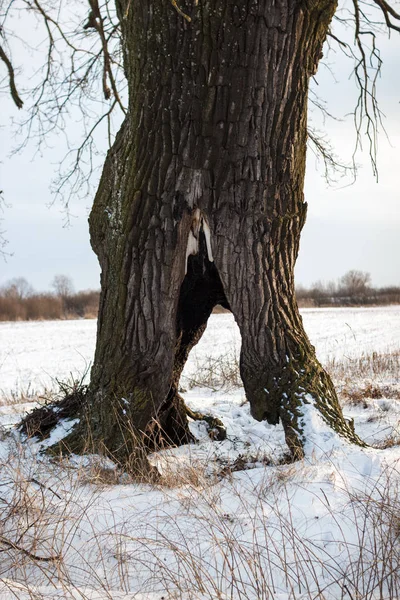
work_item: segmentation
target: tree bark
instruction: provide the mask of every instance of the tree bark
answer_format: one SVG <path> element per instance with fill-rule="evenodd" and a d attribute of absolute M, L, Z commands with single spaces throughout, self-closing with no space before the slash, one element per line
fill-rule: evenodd
<path fill-rule="evenodd" d="M 361 443 L 343 417 L 331 380 L 321 367 L 305 333 L 294 296 L 293 271 L 307 211 L 303 195 L 306 149 L 307 98 L 309 78 L 316 70 L 325 36 L 336 6 L 335 0 L 248 0 L 202 0 L 179 7 L 191 16 L 191 23 L 182 17 L 167 0 L 117 1 L 121 23 L 125 67 L 129 88 L 129 113 L 107 158 L 90 218 L 91 243 L 101 265 L 101 296 L 96 351 L 87 404 L 90 438 L 122 461 L 135 452 L 137 439 L 163 429 L 168 439 L 176 444 L 190 439 L 184 405 L 178 394 L 179 378 L 191 347 L 200 339 L 214 305 L 221 302 L 231 308 L 242 335 L 241 374 L 253 416 L 274 423 L 282 420 L 291 452 L 300 457 L 304 440 L 304 405 L 314 404 L 328 424 L 353 442 Z M 75 449 L 85 437 L 82 421 L 68 441 Z"/>

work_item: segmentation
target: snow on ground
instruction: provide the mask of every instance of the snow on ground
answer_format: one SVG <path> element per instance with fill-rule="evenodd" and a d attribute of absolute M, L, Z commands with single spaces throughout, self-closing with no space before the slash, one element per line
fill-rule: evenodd
<path fill-rule="evenodd" d="M 18 538 L 14 548 L 3 548 L 0 566 L 0 596 L 1 600 L 50 598 L 133 599 L 141 600 L 192 599 L 300 600 L 314 598 L 333 600 L 347 598 L 386 600 L 398 598 L 398 523 L 399 450 L 364 450 L 336 442 L 328 451 L 310 455 L 299 463 L 267 466 L 260 459 L 237 471 L 206 474 L 210 459 L 193 461 L 185 479 L 179 451 L 175 457 L 174 485 L 165 487 L 125 482 L 115 485 L 100 485 L 72 460 L 56 466 L 43 457 L 39 462 L 29 456 L 28 448 L 14 458 L 5 457 L 0 477 L 3 517 L 0 541 Z M 25 556 L 19 550 L 22 546 L 37 557 Z"/>
<path fill-rule="evenodd" d="M 32 395 L 57 386 L 55 379 L 64 380 L 72 377 L 80 379 L 90 366 L 94 355 L 96 328 L 96 320 L 76 320 L 72 321 L 59 321 L 0 323 L 0 396 Z M 304 325 L 311 341 L 316 347 L 318 357 L 324 362 L 329 359 L 347 356 L 360 356 L 362 352 L 380 352 L 400 347 L 400 306 L 390 307 L 301 309 Z M 185 370 L 186 375 L 192 374 L 205 356 L 216 357 L 229 353 L 240 356 L 240 334 L 232 316 L 228 314 L 211 315 L 207 329 L 200 343 L 193 349 Z"/>
<path fill-rule="evenodd" d="M 21 446 L 15 436 L 0 436 L 0 600 L 37 599 L 206 600 L 216 599 L 245 600 L 394 600 L 400 598 L 400 457 L 399 437 L 400 399 L 394 396 L 400 381 L 396 371 L 383 372 L 379 389 L 346 399 L 345 415 L 354 418 L 358 434 L 370 443 L 377 442 L 386 449 L 352 447 L 328 429 L 310 405 L 307 418 L 310 428 L 306 459 L 288 465 L 282 427 L 254 421 L 241 388 L 218 385 L 196 387 L 196 379 L 204 380 L 204 365 L 213 367 L 219 356 L 239 357 L 240 337 L 231 315 L 213 315 L 202 342 L 193 350 L 183 383 L 186 401 L 194 408 L 220 416 L 227 427 L 227 440 L 212 443 L 202 422 L 190 424 L 199 443 L 151 455 L 162 476 L 158 484 L 135 483 L 125 474 L 118 473 L 112 463 L 98 457 L 72 457 L 59 462 L 39 453 L 36 441 Z M 54 378 L 80 377 L 93 356 L 95 329 L 94 321 L 0 324 L 0 389 L 6 397 L 54 386 Z M 396 351 L 400 345 L 400 307 L 383 308 L 302 310 L 305 326 L 321 360 L 341 361 L 376 352 Z M 9 427 L 29 405 L 0 405 L 0 422 Z M 349 371 L 343 377 L 357 387 L 376 383 L 370 372 L 366 381 Z"/>
<path fill-rule="evenodd" d="M 7 396 L 34 395 L 38 392 L 42 393 L 45 389 L 54 389 L 57 385 L 55 379 L 65 380 L 72 376 L 79 379 L 88 369 L 93 359 L 96 333 L 96 320 L 72 320 L 71 321 L 13 322 L 0 323 L 0 395 Z"/>

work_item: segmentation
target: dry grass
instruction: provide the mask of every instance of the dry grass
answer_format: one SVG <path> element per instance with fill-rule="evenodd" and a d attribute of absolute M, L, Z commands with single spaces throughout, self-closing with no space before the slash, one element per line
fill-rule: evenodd
<path fill-rule="evenodd" d="M 374 444 L 374 447 L 378 449 L 384 449 L 396 447 L 396 446 L 400 446 L 400 434 L 398 431 L 394 431 L 383 440 Z"/>
<path fill-rule="evenodd" d="M 348 402 L 353 405 L 360 405 L 365 409 L 369 408 L 369 401 L 372 400 L 387 398 L 393 400 L 400 400 L 400 386 L 388 385 L 384 384 L 380 385 L 376 385 L 369 383 L 365 383 L 355 380 L 348 380 L 344 383 L 336 385 L 343 403 Z"/>
<path fill-rule="evenodd" d="M 13 391 L 7 394 L 1 393 L 0 398 L 0 406 L 16 406 L 22 404 L 40 402 L 42 398 L 43 400 L 51 396 L 52 392 L 48 391 L 43 392 L 40 396 L 35 393 L 30 393 L 28 389 L 27 391 Z"/>
<path fill-rule="evenodd" d="M 379 410 L 380 415 L 374 415 L 374 419 L 379 420 L 385 411 L 388 411 L 393 400 L 400 400 L 400 349 L 389 352 L 377 352 L 365 353 L 359 358 L 344 357 L 340 360 L 332 359 L 324 365 L 332 378 L 342 405 L 360 406 L 365 409 L 369 409 L 374 400 L 380 400 L 387 399 L 387 403 L 380 403 Z M 228 391 L 241 388 L 242 384 L 239 367 L 239 357 L 233 348 L 224 355 L 216 358 L 209 356 L 198 364 L 195 376 L 188 378 L 188 387 L 204 387 L 216 391 Z M 398 429 L 394 428 L 385 439 L 374 446 L 381 448 L 396 446 L 400 443 Z"/>
<path fill-rule="evenodd" d="M 391 352 L 381 353 L 377 352 L 365 353 L 359 358 L 330 359 L 324 366 L 331 376 L 343 400 L 361 404 L 366 398 L 375 399 L 385 398 L 400 399 L 400 350 L 395 350 Z M 188 388 L 203 387 L 216 391 L 228 391 L 242 387 L 239 364 L 239 357 L 235 350 L 231 350 L 224 355 L 217 357 L 208 356 L 197 365 L 196 374 L 188 378 Z"/>
<path fill-rule="evenodd" d="M 50 590 L 61 590 L 64 598 L 91 598 L 91 590 L 96 590 L 101 598 L 115 599 L 120 591 L 133 599 L 136 591 L 158 593 L 156 597 L 180 600 L 230 599 L 236 600 L 397 600 L 400 596 L 400 474 L 396 468 L 388 469 L 357 492 L 337 471 L 332 476 L 331 496 L 321 488 L 311 502 L 321 506 L 321 537 L 309 534 L 319 517 L 309 517 L 306 506 L 301 521 L 293 513 L 294 491 L 309 490 L 307 466 L 284 459 L 277 465 L 270 457 L 253 451 L 229 461 L 199 460 L 190 456 L 181 461 L 167 451 L 156 452 L 149 458 L 161 473 L 157 478 L 145 471 L 134 477 L 123 472 L 110 462 L 98 456 L 92 456 L 80 461 L 43 459 L 29 453 L 29 445 L 22 446 L 17 442 L 9 443 L 10 453 L 0 458 L 0 598 L 4 581 L 10 592 L 10 598 L 42 600 L 52 598 Z M 356 404 L 395 395 L 400 363 L 400 351 L 389 354 L 372 353 L 361 358 L 331 362 L 328 367 L 345 400 Z M 241 386 L 237 357 L 230 354 L 216 361 L 208 359 L 192 383 L 222 390 Z M 151 492 L 157 499 L 157 505 L 138 508 L 143 494 Z M 376 447 L 389 448 L 400 443 L 400 436 L 394 433 Z M 264 479 L 252 481 L 253 469 L 263 470 Z M 132 496 L 132 501 L 122 505 L 119 499 Z"/>
<path fill-rule="evenodd" d="M 329 361 L 326 367 L 333 380 L 340 399 L 343 405 L 348 404 L 366 409 L 370 408 L 373 403 L 380 400 L 379 412 L 383 413 L 389 410 L 390 405 L 393 401 L 400 400 L 400 350 L 395 350 L 391 352 L 380 353 L 376 352 L 366 353 L 358 358 L 344 358 L 340 361 L 334 360 Z M 397 437 L 396 433 L 391 433 L 383 444 L 394 444 Z M 387 403 L 383 400 L 387 398 Z"/>
<path fill-rule="evenodd" d="M 4 394 L 0 387 L 0 406 L 12 406 L 27 403 L 36 403 L 41 406 L 51 405 L 60 401 L 67 396 L 71 396 L 78 391 L 81 395 L 86 389 L 86 382 L 91 366 L 89 362 L 80 376 L 75 378 L 71 375 L 69 378 L 62 381 L 56 378 L 53 378 L 51 387 L 42 390 L 39 392 L 29 386 L 25 389 L 16 389 Z"/>
<path fill-rule="evenodd" d="M 397 600 L 400 594 L 400 515 L 399 472 L 389 469 L 359 492 L 349 487 L 338 471 L 334 473 L 331 494 L 321 491 L 313 500 L 320 508 L 322 532 L 328 530 L 329 544 L 306 531 L 315 524 L 315 517 L 296 518 L 293 512 L 292 493 L 294 480 L 297 488 L 307 490 L 307 466 L 285 465 L 275 469 L 265 468 L 263 479 L 239 484 L 233 473 L 247 467 L 245 463 L 231 465 L 230 476 L 218 481 L 204 475 L 204 466 L 194 463 L 177 478 L 175 470 L 165 462 L 164 484 L 152 489 L 159 499 L 154 507 L 136 508 L 135 504 L 148 487 L 124 488 L 133 497 L 122 512 L 115 493 L 107 495 L 120 480 L 99 458 L 78 467 L 70 463 L 41 463 L 16 443 L 6 458 L 1 460 L 0 499 L 0 583 L 5 580 L 18 599 L 45 597 L 43 589 L 63 591 L 62 598 L 91 598 L 87 587 L 98 592 L 101 598 L 116 598 L 119 590 L 134 598 L 134 591 L 154 592 L 154 597 L 184 600 L 230 598 L 236 600 L 313 600 L 317 599 Z M 342 509 L 334 508 L 339 497 Z"/>
<path fill-rule="evenodd" d="M 60 297 L 49 293 L 33 293 L 26 297 L 19 297 L 15 295 L 10 295 L 9 290 L 0 290 L 0 321 L 19 321 L 42 320 L 74 319 L 79 318 L 97 318 L 99 298 L 99 292 L 91 290 L 79 292 L 68 296 L 64 300 Z"/>
<path fill-rule="evenodd" d="M 333 378 L 338 381 L 350 378 L 364 380 L 370 378 L 398 382 L 400 370 L 400 348 L 389 352 L 376 352 L 364 353 L 359 357 L 356 358 L 346 357 L 340 360 L 334 359 L 327 362 L 326 367 Z"/>
<path fill-rule="evenodd" d="M 235 350 L 231 351 L 218 357 L 208 356 L 200 362 L 197 366 L 195 375 L 187 378 L 187 384 L 190 389 L 197 387 L 207 388 L 213 391 L 228 391 L 240 388 L 243 384 L 240 376 L 239 357 Z"/>

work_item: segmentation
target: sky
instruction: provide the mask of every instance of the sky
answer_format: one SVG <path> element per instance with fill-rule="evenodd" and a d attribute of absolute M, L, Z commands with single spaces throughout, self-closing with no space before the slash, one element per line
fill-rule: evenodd
<path fill-rule="evenodd" d="M 391 40 L 380 38 L 381 53 L 384 61 L 382 77 L 378 84 L 378 97 L 389 139 L 381 132 L 379 139 L 378 157 L 379 181 L 374 178 L 366 147 L 357 154 L 358 174 L 355 182 L 352 186 L 350 176 L 329 187 L 324 180 L 322 166 L 317 164 L 314 156 L 309 151 L 305 190 L 305 197 L 308 203 L 308 218 L 302 234 L 299 257 L 296 268 L 296 283 L 308 286 L 317 281 L 336 280 L 351 268 L 371 273 L 373 284 L 379 286 L 400 285 L 400 211 L 399 207 L 400 139 L 400 79 L 398 75 L 400 67 L 400 36 L 393 36 Z M 65 214 L 60 204 L 53 201 L 50 185 L 62 155 L 63 141 L 55 136 L 49 140 L 49 149 L 41 155 L 35 155 L 35 145 L 31 144 L 17 155 L 9 156 L 16 142 L 10 120 L 21 115 L 9 100 L 2 100 L 0 119 L 0 189 L 4 190 L 6 202 L 0 227 L 8 241 L 5 261 L 0 257 L 0 287 L 13 277 L 24 277 L 38 290 L 48 290 L 55 274 L 66 274 L 73 280 L 76 289 L 99 288 L 99 269 L 97 260 L 90 246 L 87 220 L 92 198 L 72 200 L 70 224 L 65 227 Z M 311 120 L 317 123 L 319 129 L 324 128 L 339 157 L 350 163 L 355 142 L 354 125 L 350 114 L 356 101 L 354 80 L 349 79 L 353 64 L 342 56 L 330 53 L 325 59 L 334 73 L 334 78 L 326 66 L 320 66 L 317 76 L 318 86 L 314 86 L 329 108 L 340 121 L 322 122 L 315 110 L 310 115 Z M 68 126 L 77 129 L 80 125 L 72 121 Z"/>

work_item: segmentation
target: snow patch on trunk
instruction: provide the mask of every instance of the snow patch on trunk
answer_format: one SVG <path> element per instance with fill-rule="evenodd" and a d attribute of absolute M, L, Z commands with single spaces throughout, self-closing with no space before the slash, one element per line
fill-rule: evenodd
<path fill-rule="evenodd" d="M 354 446 L 330 427 L 323 418 L 320 411 L 316 408 L 314 399 L 310 394 L 306 394 L 306 401 L 303 405 L 302 410 L 302 415 L 299 420 L 303 432 L 302 436 L 304 440 L 304 449 L 305 457 L 312 458 L 320 458 L 329 454 L 337 450 L 343 450 L 344 446 Z"/>
<path fill-rule="evenodd" d="M 61 419 L 57 424 L 52 431 L 49 437 L 39 443 L 41 447 L 50 447 L 55 444 L 59 442 L 67 436 L 71 432 L 73 428 L 79 421 L 79 419 Z"/>
<path fill-rule="evenodd" d="M 362 454 L 368 453 L 368 449 L 357 447 L 333 430 L 324 419 L 315 404 L 314 398 L 307 393 L 306 400 L 302 407 L 302 416 L 300 416 L 299 421 L 302 431 L 302 435 L 304 446 L 304 452 L 305 458 L 317 460 L 321 460 L 322 458 L 338 452 L 346 452 L 350 448 L 355 449 Z"/>
<path fill-rule="evenodd" d="M 208 260 L 213 263 L 213 256 L 211 244 L 211 233 L 210 228 L 204 214 L 203 215 L 198 207 L 194 212 L 190 231 L 189 232 L 186 252 L 185 269 L 185 275 L 187 272 L 188 257 L 191 255 L 196 255 L 199 251 L 199 239 L 201 230 L 203 230 L 206 242 Z"/>

